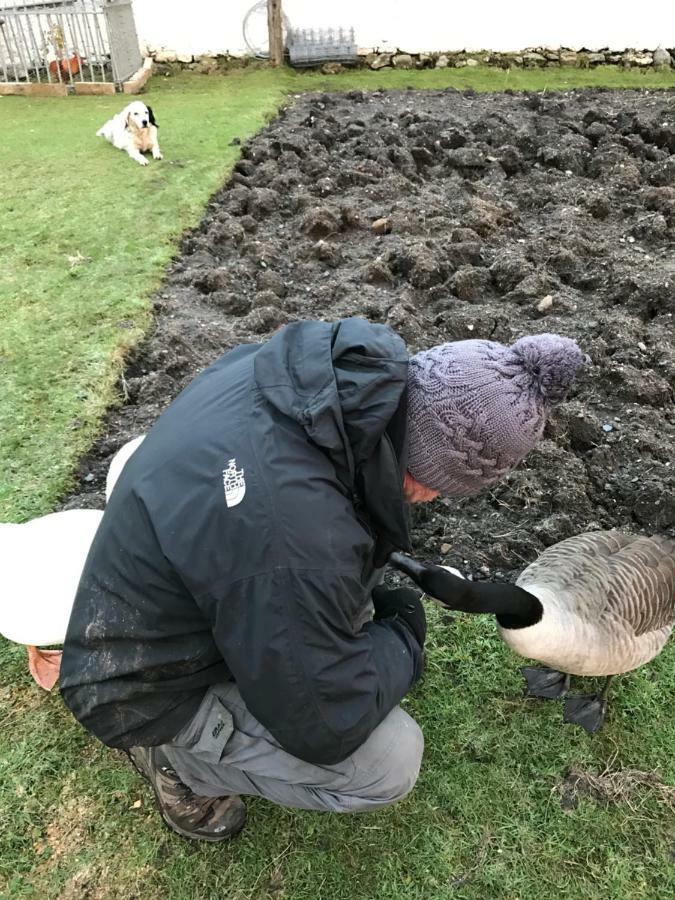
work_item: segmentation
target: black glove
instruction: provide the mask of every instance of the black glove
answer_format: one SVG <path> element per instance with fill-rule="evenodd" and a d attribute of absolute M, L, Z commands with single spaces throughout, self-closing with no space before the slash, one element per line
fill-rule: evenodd
<path fill-rule="evenodd" d="M 420 592 L 414 589 L 406 587 L 390 588 L 385 585 L 378 585 L 373 589 L 372 596 L 375 612 L 375 620 L 397 617 L 410 629 L 422 649 L 423 649 L 427 631 L 426 618 Z"/>

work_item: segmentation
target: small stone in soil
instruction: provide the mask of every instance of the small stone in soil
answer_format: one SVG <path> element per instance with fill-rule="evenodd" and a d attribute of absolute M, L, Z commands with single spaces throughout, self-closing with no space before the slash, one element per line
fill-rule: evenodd
<path fill-rule="evenodd" d="M 392 227 L 391 219 L 384 217 L 376 220 L 372 223 L 371 228 L 374 234 L 379 235 L 386 235 L 391 233 Z"/>
<path fill-rule="evenodd" d="M 551 295 L 547 295 L 538 302 L 536 308 L 539 313 L 544 314 L 552 309 L 553 305 L 553 298 Z"/>

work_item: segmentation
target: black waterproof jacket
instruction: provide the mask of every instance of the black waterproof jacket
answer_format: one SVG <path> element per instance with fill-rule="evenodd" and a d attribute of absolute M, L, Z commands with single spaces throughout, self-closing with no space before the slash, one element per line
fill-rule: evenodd
<path fill-rule="evenodd" d="M 208 685 L 234 678 L 249 709 L 291 755 L 322 765 L 340 761 L 358 747 L 407 692 L 422 670 L 422 650 L 406 625 L 396 618 L 355 626 L 370 600 L 371 589 L 391 547 L 410 550 L 402 483 L 405 461 L 405 394 L 408 356 L 402 340 L 387 328 L 356 318 L 335 323 L 301 322 L 289 325 L 264 344 L 236 347 L 197 377 L 161 416 L 125 467 L 113 492 L 85 564 L 68 629 L 61 668 L 61 693 L 68 707 L 86 728 L 110 746 L 155 745 L 169 741 L 196 712 Z"/>

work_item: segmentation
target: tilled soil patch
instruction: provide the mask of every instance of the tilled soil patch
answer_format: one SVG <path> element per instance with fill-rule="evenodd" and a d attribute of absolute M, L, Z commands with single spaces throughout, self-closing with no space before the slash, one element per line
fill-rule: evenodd
<path fill-rule="evenodd" d="M 65 506 L 102 506 L 105 475 L 111 455 L 123 442 L 144 431 L 190 379 L 223 352 L 241 342 L 264 340 L 283 324 L 299 318 L 333 319 L 357 314 L 390 325 L 406 339 L 411 352 L 444 341 L 483 337 L 509 343 L 523 334 L 553 331 L 575 338 L 592 359 L 569 400 L 554 416 L 538 449 L 502 484 L 477 498 L 462 501 L 444 500 L 414 511 L 416 553 L 455 562 L 476 577 L 511 577 L 548 545 L 588 528 L 617 526 L 675 536 L 674 410 L 675 360 L 673 317 L 675 310 L 675 136 L 672 93 L 591 91 L 542 95 L 461 93 L 451 90 L 304 95 L 243 148 L 232 179 L 212 197 L 199 229 L 188 234 L 157 298 L 155 331 L 128 366 L 122 386 L 127 402 L 109 415 L 106 432 L 82 463 L 79 488 Z"/>

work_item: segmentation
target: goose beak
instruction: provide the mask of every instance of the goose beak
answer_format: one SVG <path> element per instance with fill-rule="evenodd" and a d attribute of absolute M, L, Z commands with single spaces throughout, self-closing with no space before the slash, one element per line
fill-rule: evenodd
<path fill-rule="evenodd" d="M 33 646 L 27 646 L 29 668 L 30 672 L 37 684 L 47 691 L 51 691 L 54 687 L 59 677 L 62 651 L 54 650 L 43 650 Z"/>

